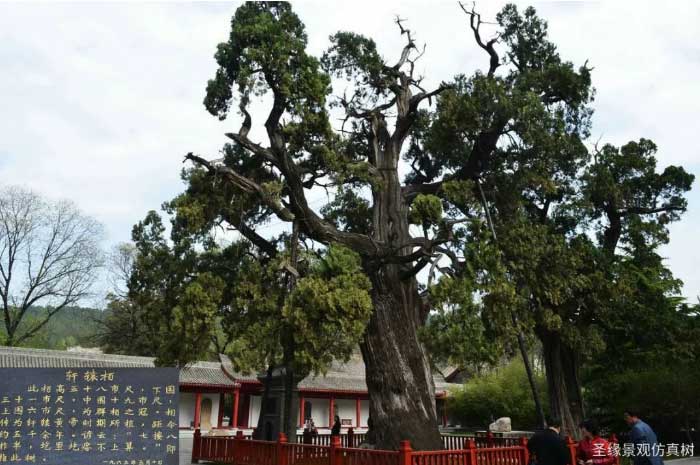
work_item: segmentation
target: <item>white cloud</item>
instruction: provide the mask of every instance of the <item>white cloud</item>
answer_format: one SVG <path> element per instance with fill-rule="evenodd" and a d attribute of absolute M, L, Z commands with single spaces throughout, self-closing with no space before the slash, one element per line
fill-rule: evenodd
<path fill-rule="evenodd" d="M 234 127 L 235 121 L 220 122 L 206 113 L 201 103 L 206 83 L 215 70 L 213 55 L 217 43 L 226 39 L 234 4 L 13 4 L 0 3 L 0 109 L 0 175 L 3 183 L 22 183 L 53 197 L 68 197 L 107 225 L 110 243 L 128 239 L 133 224 L 180 190 L 179 173 L 184 152 L 215 154 L 224 141 L 223 132 Z M 549 21 L 552 39 L 559 45 L 562 55 L 580 65 L 587 59 L 595 68 L 593 76 L 597 94 L 594 135 L 617 145 L 642 136 L 658 142 L 660 164 L 681 163 L 697 174 L 700 162 L 694 140 L 700 129 L 696 115 L 700 98 L 695 81 L 700 72 L 700 51 L 696 26 L 700 19 L 700 6 L 694 3 L 674 2 L 665 4 L 610 2 L 589 3 L 547 2 L 534 4 Z M 328 36 L 339 29 L 352 30 L 374 37 L 386 58 L 396 57 L 403 44 L 393 20 L 398 13 L 420 42 L 428 46 L 420 67 L 428 86 L 487 65 L 483 51 L 475 47 L 465 17 L 454 2 L 298 2 L 295 7 L 307 26 L 311 50 L 319 55 L 326 46 Z M 673 227 L 673 244 L 665 250 L 674 273 L 686 282 L 685 295 L 700 295 L 700 278 L 695 278 L 695 266 L 700 256 L 693 246 L 694 232 L 700 225 L 700 195 L 691 193 L 691 209 L 682 223 Z M 486 19 L 495 15 L 501 3 L 477 4 Z"/>

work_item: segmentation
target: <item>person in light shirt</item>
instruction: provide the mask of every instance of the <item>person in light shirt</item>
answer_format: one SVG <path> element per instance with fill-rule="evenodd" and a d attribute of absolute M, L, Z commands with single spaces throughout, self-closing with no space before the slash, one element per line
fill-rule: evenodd
<path fill-rule="evenodd" d="M 632 458 L 634 465 L 663 465 L 663 460 L 659 454 L 654 452 L 659 450 L 659 448 L 656 434 L 650 426 L 639 418 L 638 412 L 634 410 L 627 410 L 624 414 L 624 418 L 626 422 L 631 428 L 629 437 L 634 446 L 634 454 Z M 647 451 L 642 454 L 641 451 Z"/>

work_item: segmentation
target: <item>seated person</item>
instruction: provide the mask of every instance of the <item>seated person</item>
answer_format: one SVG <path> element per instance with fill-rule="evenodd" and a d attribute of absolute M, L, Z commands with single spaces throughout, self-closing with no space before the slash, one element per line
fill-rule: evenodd
<path fill-rule="evenodd" d="M 616 458 L 612 455 L 610 443 L 599 435 L 599 429 L 595 422 L 591 420 L 585 420 L 580 425 L 583 437 L 578 446 L 577 457 L 578 465 L 612 465 L 616 463 Z"/>

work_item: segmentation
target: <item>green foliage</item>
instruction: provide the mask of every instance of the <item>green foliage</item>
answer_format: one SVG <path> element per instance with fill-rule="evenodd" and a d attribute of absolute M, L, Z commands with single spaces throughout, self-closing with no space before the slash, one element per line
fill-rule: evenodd
<path fill-rule="evenodd" d="M 296 142 L 298 148 L 307 148 L 314 142 L 304 136 L 328 134 L 330 129 L 323 105 L 330 90 L 330 78 L 319 70 L 319 61 L 305 52 L 307 38 L 304 26 L 287 2 L 247 2 L 238 8 L 231 22 L 231 30 L 228 42 L 219 44 L 215 57 L 219 66 L 214 79 L 209 81 L 204 104 L 209 112 L 223 120 L 227 117 L 233 96 L 232 86 L 237 87 L 242 103 L 247 103 L 252 95 L 260 96 L 270 88 L 275 88 L 277 102 L 283 102 L 284 107 L 276 110 L 285 111 L 299 119 L 286 128 L 287 137 Z"/>
<path fill-rule="evenodd" d="M 409 219 L 412 224 L 422 225 L 427 228 L 429 226 L 438 224 L 443 215 L 442 202 L 437 196 L 419 194 L 412 203 L 409 215 Z"/>
<path fill-rule="evenodd" d="M 293 332 L 296 346 L 295 360 L 302 366 L 316 372 L 324 371 L 334 359 L 348 359 L 356 347 L 363 334 L 372 310 L 372 303 L 369 294 L 371 284 L 360 268 L 359 257 L 348 249 L 338 246 L 331 246 L 325 255 L 312 263 L 309 275 L 300 279 L 286 301 L 282 314 Z"/>
<path fill-rule="evenodd" d="M 329 220 L 338 228 L 351 232 L 366 234 L 370 232 L 371 224 L 371 210 L 368 201 L 364 199 L 352 190 L 348 189 L 339 191 L 334 200 L 330 203 L 324 206 L 321 211 L 325 219 Z"/>
<path fill-rule="evenodd" d="M 165 228 L 159 215 L 152 210 L 145 218 L 135 226 L 132 235 L 136 252 L 136 259 L 128 284 L 129 293 L 126 299 L 113 298 L 110 304 L 106 330 L 102 339 L 103 347 L 112 352 L 155 356 L 160 365 L 182 365 L 195 360 L 208 357 L 213 333 L 216 327 L 216 314 L 223 296 L 223 278 L 210 273 L 208 260 L 218 252 L 209 249 L 203 254 L 197 253 L 191 241 L 183 239 L 170 245 L 165 236 Z M 186 213 L 191 216 L 191 209 Z"/>
<path fill-rule="evenodd" d="M 201 274 L 184 288 L 183 293 L 177 305 L 172 309 L 173 321 L 165 328 L 169 333 L 170 344 L 165 343 L 165 352 L 169 354 L 173 353 L 204 354 L 210 345 L 213 331 L 214 332 L 219 305 L 224 284 L 221 278 L 205 272 Z M 160 352 L 164 352 L 162 347 Z"/>
<path fill-rule="evenodd" d="M 636 409 L 645 420 L 654 426 L 664 443 L 664 433 L 675 433 L 697 427 L 697 419 L 700 414 L 700 401 L 697 395 L 700 390 L 700 370 L 697 363 L 682 362 L 666 365 L 650 365 L 639 368 L 628 368 L 622 371 L 608 371 L 604 377 L 589 382 L 586 393 L 590 405 L 594 406 L 590 414 L 603 424 L 608 425 L 615 431 L 622 431 L 627 428 L 622 419 L 625 410 Z"/>
<path fill-rule="evenodd" d="M 485 427 L 495 419 L 505 415 L 510 417 L 514 429 L 528 430 L 533 428 L 537 423 L 534 405 L 525 370 L 522 360 L 514 360 L 506 365 L 480 376 L 475 377 L 467 382 L 460 388 L 450 393 L 447 409 L 462 426 L 474 426 Z M 537 381 L 540 391 L 546 396 L 546 385 L 543 374 L 537 374 Z"/>
<path fill-rule="evenodd" d="M 335 358 L 348 359 L 363 334 L 372 308 L 369 281 L 362 271 L 359 256 L 347 248 L 333 245 L 318 255 L 304 253 L 293 272 L 300 275 L 296 285 L 289 287 L 290 256 L 282 250 L 271 257 L 257 255 L 246 242 L 236 242 L 226 245 L 217 243 L 208 231 L 216 217 L 209 217 L 198 202 L 198 178 L 194 172 L 190 191 L 166 205 L 175 214 L 170 242 L 165 237 L 166 230 L 159 215 L 151 211 L 145 219 L 134 227 L 133 237 L 137 253 L 134 269 L 130 277 L 128 298 L 110 301 L 106 332 L 102 339 L 103 347 L 112 352 L 155 356 L 160 364 L 184 364 L 223 352 L 230 356 L 238 370 L 255 372 L 281 362 L 283 339 L 291 334 L 294 338 L 294 362 L 299 373 L 324 371 Z"/>
<path fill-rule="evenodd" d="M 617 245 L 617 240 L 621 240 L 627 249 L 654 248 L 669 241 L 667 227 L 670 222 L 679 220 L 681 213 L 687 209 L 687 202 L 683 195 L 691 188 L 694 177 L 679 166 L 668 166 L 661 173 L 657 173 L 656 146 L 652 141 L 642 138 L 638 142 L 632 141 L 619 148 L 607 144 L 596 153 L 595 162 L 588 169 L 583 178 L 585 182 L 584 192 L 588 214 L 595 220 L 605 219 L 611 222 L 611 228 L 601 233 L 601 241 L 609 250 Z"/>
<path fill-rule="evenodd" d="M 495 364 L 504 351 L 493 333 L 493 321 L 484 317 L 483 306 L 474 300 L 475 290 L 464 280 L 453 278 L 445 278 L 430 289 L 430 296 L 436 310 L 429 318 L 421 333 L 421 337 L 436 364 L 464 367 L 468 364 Z"/>
<path fill-rule="evenodd" d="M 105 353 L 116 354 L 146 356 L 153 356 L 156 352 L 152 335 L 148 330 L 146 318 L 147 314 L 145 310 L 137 306 L 131 300 L 118 298 L 110 298 L 105 311 L 104 326 L 97 335 L 98 344 Z"/>

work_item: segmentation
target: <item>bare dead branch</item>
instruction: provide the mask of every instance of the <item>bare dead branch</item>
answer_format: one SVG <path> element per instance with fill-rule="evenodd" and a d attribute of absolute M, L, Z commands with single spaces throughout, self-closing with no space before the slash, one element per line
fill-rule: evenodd
<path fill-rule="evenodd" d="M 488 76 L 492 76 L 500 65 L 499 57 L 494 48 L 494 44 L 499 40 L 499 35 L 484 43 L 481 37 L 480 26 L 485 23 L 481 19 L 481 15 L 475 11 L 475 5 L 473 5 L 471 10 L 467 9 L 462 2 L 459 2 L 460 7 L 466 14 L 470 16 L 470 26 L 474 34 L 475 39 L 478 45 L 490 55 L 490 62 Z"/>

